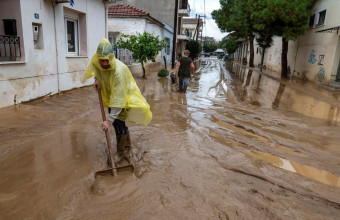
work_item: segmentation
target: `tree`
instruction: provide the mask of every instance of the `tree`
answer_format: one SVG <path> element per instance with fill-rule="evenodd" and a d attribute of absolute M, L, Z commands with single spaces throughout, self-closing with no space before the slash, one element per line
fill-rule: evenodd
<path fill-rule="evenodd" d="M 254 34 L 255 32 L 253 20 L 251 19 L 251 15 L 254 10 L 254 4 L 259 0 L 220 0 L 221 9 L 212 11 L 212 16 L 215 20 L 217 24 L 222 31 L 231 32 L 236 32 L 233 34 L 239 37 L 246 37 L 249 41 L 250 47 L 250 51 L 249 66 L 252 67 L 254 66 L 254 44 L 253 44 L 255 36 Z"/>
<path fill-rule="evenodd" d="M 221 41 L 217 44 L 217 48 L 225 48 L 226 47 L 226 43 L 228 39 L 227 40 L 227 36 L 226 36 L 224 37 L 223 37 Z"/>
<path fill-rule="evenodd" d="M 310 10 L 315 0 L 292 0 L 288 1 L 278 0 L 258 0 L 254 5 L 254 9 L 252 15 L 253 21 L 257 24 L 256 29 L 261 31 L 266 30 L 271 30 L 267 32 L 267 38 L 271 35 L 283 37 L 282 38 L 281 71 L 281 78 L 288 78 L 288 64 L 287 60 L 288 48 L 288 44 L 289 40 L 296 40 L 298 36 L 303 35 L 305 31 L 308 27 L 308 21 L 311 14 Z"/>
<path fill-rule="evenodd" d="M 187 42 L 186 46 L 186 50 L 189 50 L 190 52 L 190 58 L 192 58 L 192 60 L 193 60 L 198 57 L 199 53 L 202 51 L 202 47 L 199 42 L 198 42 L 194 40 L 191 40 Z"/>
<path fill-rule="evenodd" d="M 232 54 L 235 53 L 238 47 L 236 40 L 236 36 L 235 38 L 234 36 L 226 40 L 225 47 L 226 50 L 228 54 Z"/>
<path fill-rule="evenodd" d="M 137 33 L 137 35 L 127 35 L 123 34 L 119 39 L 116 45 L 119 48 L 124 48 L 129 50 L 132 51 L 134 60 L 139 60 L 143 70 L 143 78 L 146 78 L 145 73 L 144 63 L 150 60 L 155 63 L 155 58 L 159 52 L 160 51 L 166 46 L 166 44 L 165 40 L 160 40 L 158 35 L 155 37 L 154 35 L 144 31 L 144 33 L 143 34 Z M 124 41 L 123 38 L 127 38 Z"/>
<path fill-rule="evenodd" d="M 208 41 L 204 41 L 203 46 L 203 50 L 206 52 L 212 52 L 216 50 L 217 49 L 217 45 L 214 43 Z"/>

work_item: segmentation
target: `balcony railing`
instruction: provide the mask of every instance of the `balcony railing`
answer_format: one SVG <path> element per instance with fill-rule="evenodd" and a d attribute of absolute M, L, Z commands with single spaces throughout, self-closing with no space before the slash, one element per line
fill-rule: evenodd
<path fill-rule="evenodd" d="M 178 14 L 181 16 L 190 16 L 190 6 L 187 0 L 182 0 L 181 5 L 180 3 Z"/>
<path fill-rule="evenodd" d="M 16 58 L 21 58 L 20 38 L 21 37 L 13 36 L 0 35 L 0 61 L 15 61 L 18 59 Z"/>

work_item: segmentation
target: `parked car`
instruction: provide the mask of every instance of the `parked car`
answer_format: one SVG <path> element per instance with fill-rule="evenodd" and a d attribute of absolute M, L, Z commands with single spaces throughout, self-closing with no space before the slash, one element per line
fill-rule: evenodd
<path fill-rule="evenodd" d="M 205 52 L 204 55 L 206 57 L 210 57 L 210 53 L 209 52 Z"/>

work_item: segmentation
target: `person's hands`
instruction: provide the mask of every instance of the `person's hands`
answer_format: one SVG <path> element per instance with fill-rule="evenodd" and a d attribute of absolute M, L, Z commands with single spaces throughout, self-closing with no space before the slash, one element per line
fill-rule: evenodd
<path fill-rule="evenodd" d="M 98 92 L 101 88 L 99 83 L 96 79 L 93 85 L 93 86 Z"/>
<path fill-rule="evenodd" d="M 102 127 L 103 131 L 107 131 L 109 127 L 112 123 L 109 121 L 107 120 L 102 123 Z"/>

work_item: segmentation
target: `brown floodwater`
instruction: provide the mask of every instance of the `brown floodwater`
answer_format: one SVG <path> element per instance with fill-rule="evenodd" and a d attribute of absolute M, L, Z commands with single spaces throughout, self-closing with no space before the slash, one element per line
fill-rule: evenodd
<path fill-rule="evenodd" d="M 95 172 L 107 168 L 106 140 L 101 128 L 101 115 L 96 93 L 90 86 L 27 103 L 0 109 L 0 219 L 340 219 L 340 92 L 328 91 L 317 86 L 296 80 L 282 81 L 256 71 L 250 71 L 236 64 L 232 67 L 234 74 L 225 69 L 225 65 L 215 58 L 203 59 L 202 64 L 192 79 L 186 94 L 178 93 L 176 87 L 171 87 L 169 78 L 158 78 L 154 72 L 145 80 L 136 76 L 137 83 L 153 112 L 153 121 L 146 127 L 128 123 L 132 144 L 131 160 L 135 167 L 135 174 L 123 173 L 116 177 L 106 176 L 95 178 Z M 112 142 L 115 147 L 114 131 L 110 129 Z"/>

